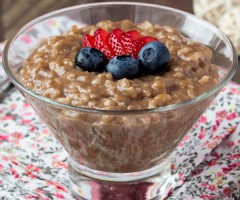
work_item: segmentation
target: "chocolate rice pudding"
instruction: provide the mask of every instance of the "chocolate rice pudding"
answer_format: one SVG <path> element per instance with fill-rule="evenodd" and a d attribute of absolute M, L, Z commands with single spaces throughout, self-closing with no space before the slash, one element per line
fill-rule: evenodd
<path fill-rule="evenodd" d="M 74 26 L 72 30 L 60 36 L 53 37 L 46 40 L 36 49 L 33 52 L 29 58 L 25 60 L 21 74 L 23 83 L 31 90 L 38 94 L 66 104 L 88 108 L 110 110 L 134 110 L 154 108 L 182 102 L 193 98 L 207 91 L 218 83 L 218 75 L 216 67 L 210 63 L 212 53 L 209 48 L 199 43 L 194 42 L 184 37 L 171 27 L 163 27 L 146 22 L 138 24 L 135 24 L 127 20 L 118 22 L 104 21 L 92 26 L 88 26 L 80 29 Z M 164 73 L 156 76 L 144 76 L 131 80 L 125 78 L 120 80 L 115 80 L 111 74 L 105 72 L 99 73 L 83 71 L 75 66 L 74 59 L 81 46 L 81 41 L 84 35 L 88 33 L 93 33 L 96 29 L 101 27 L 110 32 L 113 28 L 120 28 L 125 31 L 136 29 L 144 35 L 152 36 L 158 39 L 167 46 L 170 52 L 171 58 L 168 70 Z"/>
<path fill-rule="evenodd" d="M 138 110 L 149 109 L 183 102 L 194 98 L 217 85 L 218 81 L 218 69 L 211 61 L 212 53 L 210 49 L 202 44 L 198 43 L 186 38 L 173 28 L 168 26 L 153 25 L 149 22 L 135 24 L 128 20 L 114 22 L 107 20 L 93 25 L 80 28 L 73 26 L 71 30 L 60 36 L 55 36 L 42 42 L 24 62 L 21 74 L 22 83 L 29 89 L 38 94 L 69 105 L 92 109 L 109 110 Z M 131 172 L 145 170 L 162 162 L 172 151 L 213 98 L 211 97 L 203 101 L 190 105 L 188 113 L 184 110 L 179 109 L 172 113 L 154 113 L 147 115 L 103 115 L 83 113 L 72 110 L 66 110 L 60 109 L 52 110 L 41 104 L 37 106 L 41 117 L 47 124 L 69 153 L 77 162 L 92 169 L 113 172 Z M 115 80 L 111 74 L 106 72 L 87 72 L 77 68 L 74 62 L 76 54 L 80 49 L 82 40 L 85 34 L 93 34 L 99 27 L 109 31 L 120 27 L 123 31 L 138 30 L 142 35 L 155 37 L 169 48 L 171 57 L 167 72 L 157 75 L 143 75 L 134 79 L 125 79 Z"/>

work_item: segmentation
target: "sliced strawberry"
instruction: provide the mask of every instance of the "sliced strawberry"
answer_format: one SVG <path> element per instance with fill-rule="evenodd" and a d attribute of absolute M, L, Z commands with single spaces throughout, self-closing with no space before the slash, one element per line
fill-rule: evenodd
<path fill-rule="evenodd" d="M 121 37 L 121 41 L 126 51 L 127 56 L 128 55 L 132 55 L 133 57 L 134 48 L 135 50 L 134 41 L 141 38 L 142 36 L 139 32 L 135 30 L 130 30 L 132 31 L 129 31 L 125 33 L 123 33 Z"/>
<path fill-rule="evenodd" d="M 95 48 L 101 51 L 106 55 L 108 59 L 112 59 L 110 58 L 114 57 L 114 53 L 108 41 L 109 37 L 109 33 L 103 29 L 102 30 L 101 28 L 96 31 L 95 30 L 94 37 L 94 44 Z"/>
<path fill-rule="evenodd" d="M 110 35 L 111 38 L 111 35 L 114 35 L 119 42 L 121 39 L 121 35 L 125 32 L 119 28 L 116 29 L 112 30 L 112 31 Z"/>
<path fill-rule="evenodd" d="M 134 41 L 133 44 L 134 47 L 132 55 L 135 59 L 136 58 L 138 57 L 138 54 L 142 47 L 146 44 L 150 42 L 157 41 L 158 41 L 157 39 L 150 36 L 146 36 L 141 38 L 140 38 Z"/>
<path fill-rule="evenodd" d="M 97 29 L 94 33 L 94 44 L 97 49 L 104 45 L 108 45 L 108 41 L 109 33 L 103 29 L 101 28 Z"/>
<path fill-rule="evenodd" d="M 130 35 L 126 33 L 123 33 L 121 37 L 121 41 L 123 45 L 126 52 L 126 55 L 132 55 L 133 49 L 134 49 L 133 42 L 131 39 Z"/>
<path fill-rule="evenodd" d="M 147 36 L 143 37 L 143 38 L 145 42 L 145 44 L 150 43 L 148 42 L 158 41 L 159 41 L 159 40 L 153 37 L 149 36 Z"/>
<path fill-rule="evenodd" d="M 138 53 L 142 47 L 146 44 L 144 38 L 140 38 L 136 40 L 133 42 L 134 49 L 133 47 L 132 54 L 132 55 L 135 59 L 136 57 L 137 59 Z"/>
<path fill-rule="evenodd" d="M 87 33 L 83 39 L 82 46 L 85 47 L 92 47 L 97 49 L 101 51 L 106 55 L 109 60 L 113 57 L 117 55 L 130 55 L 134 57 L 135 58 L 137 58 L 139 52 L 142 47 L 149 42 L 155 41 L 159 41 L 157 39 L 150 36 L 146 36 L 144 37 L 136 30 L 132 30 L 125 33 L 120 29 L 119 28 L 115 29 L 110 33 L 101 28 L 100 28 L 94 32 L 94 36 L 88 35 Z"/>
<path fill-rule="evenodd" d="M 83 41 L 82 46 L 85 47 L 94 47 L 92 48 L 96 47 L 94 45 L 94 37 L 88 34 L 87 33 L 83 39 Z"/>
<path fill-rule="evenodd" d="M 136 30 L 130 30 L 132 31 L 128 31 L 127 33 L 130 37 L 132 41 L 136 40 L 142 37 L 142 35 Z"/>
<path fill-rule="evenodd" d="M 114 52 L 115 56 L 118 55 L 126 55 L 126 51 L 121 41 L 121 36 L 124 32 L 120 29 L 115 29 L 110 33 L 109 38 L 109 43 L 112 48 L 112 49 Z"/>

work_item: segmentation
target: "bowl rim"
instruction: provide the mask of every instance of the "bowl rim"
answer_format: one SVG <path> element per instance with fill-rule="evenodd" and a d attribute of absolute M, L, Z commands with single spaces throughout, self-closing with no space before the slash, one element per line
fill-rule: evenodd
<path fill-rule="evenodd" d="M 194 104 L 216 93 L 228 83 L 233 76 L 237 69 L 238 65 L 238 58 L 236 50 L 232 43 L 224 33 L 213 25 L 206 21 L 194 15 L 184 11 L 169 7 L 156 4 L 135 2 L 125 2 L 115 1 L 113 2 L 102 2 L 82 4 L 68 7 L 51 12 L 38 17 L 34 19 L 27 23 L 8 40 L 4 47 L 2 60 L 4 69 L 7 75 L 11 81 L 18 89 L 24 93 L 26 93 L 32 97 L 58 108 L 74 110 L 86 113 L 100 114 L 113 115 L 131 115 L 151 113 L 155 113 L 169 111 L 179 109 L 189 105 Z M 111 110 L 93 109 L 75 106 L 64 104 L 37 94 L 33 92 L 26 87 L 14 76 L 9 67 L 8 58 L 8 52 L 11 44 L 22 32 L 26 30 L 31 26 L 38 22 L 40 22 L 52 16 L 72 10 L 81 8 L 103 6 L 108 6 L 125 5 L 134 6 L 138 6 L 153 7 L 162 9 L 170 11 L 187 16 L 194 19 L 201 23 L 203 23 L 219 33 L 224 39 L 228 44 L 231 49 L 231 55 L 233 59 L 232 65 L 230 70 L 226 77 L 222 80 L 216 86 L 194 98 L 190 100 L 185 101 L 181 103 L 164 106 L 156 108 L 149 109 L 135 110 Z"/>

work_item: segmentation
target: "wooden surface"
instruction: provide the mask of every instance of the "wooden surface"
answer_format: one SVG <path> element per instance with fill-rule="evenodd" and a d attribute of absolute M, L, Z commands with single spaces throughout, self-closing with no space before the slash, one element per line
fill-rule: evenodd
<path fill-rule="evenodd" d="M 39 16 L 51 11 L 62 8 L 85 3 L 100 2 L 95 0 L 0 0 L 0 42 L 10 37 L 26 23 L 31 20 Z M 184 1 L 176 0 L 131 0 L 129 1 L 145 2 L 168 6 L 183 10 L 188 12 L 193 13 L 192 4 L 192 0 L 182 0 Z M 233 79 L 233 80 L 240 83 L 240 71 L 239 69 Z M 100 0 L 105 1 L 107 0 Z"/>

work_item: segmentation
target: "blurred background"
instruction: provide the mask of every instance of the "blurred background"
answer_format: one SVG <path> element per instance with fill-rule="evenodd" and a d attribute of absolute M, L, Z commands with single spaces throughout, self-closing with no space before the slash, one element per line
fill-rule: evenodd
<path fill-rule="evenodd" d="M 75 5 L 86 3 L 99 2 L 103 1 L 91 0 L 0 0 L 0 41 L 8 38 L 12 35 L 23 25 L 29 21 L 39 16 L 51 11 L 62 8 Z M 137 2 L 146 2 L 159 4 L 177 8 L 193 13 L 192 6 L 192 0 L 186 0 L 182 1 L 174 0 L 137 0 Z M 130 0 L 133 1 L 135 0 Z"/>
<path fill-rule="evenodd" d="M 216 25 L 216 26 L 221 25 L 221 20 L 219 21 L 220 17 L 222 20 L 223 31 L 229 35 L 232 40 L 236 40 L 238 42 L 234 42 L 239 51 L 240 47 L 240 41 L 239 37 L 240 29 L 240 0 L 182 0 L 184 1 L 176 0 L 129 0 L 131 1 L 153 3 L 157 4 L 171 7 L 186 11 L 190 13 L 194 13 Z M 5 40 L 10 37 L 26 23 L 35 18 L 46 13 L 62 8 L 75 5 L 87 3 L 99 2 L 108 1 L 104 0 L 99 1 L 95 0 L 0 0 L 0 42 Z M 233 79 L 234 80 L 240 83 L 240 72 L 239 69 Z M 234 35 L 234 33 L 228 31 L 232 29 L 238 34 Z M 236 15 L 236 21 L 230 19 L 235 15 Z M 233 36 L 239 36 L 237 38 Z"/>

